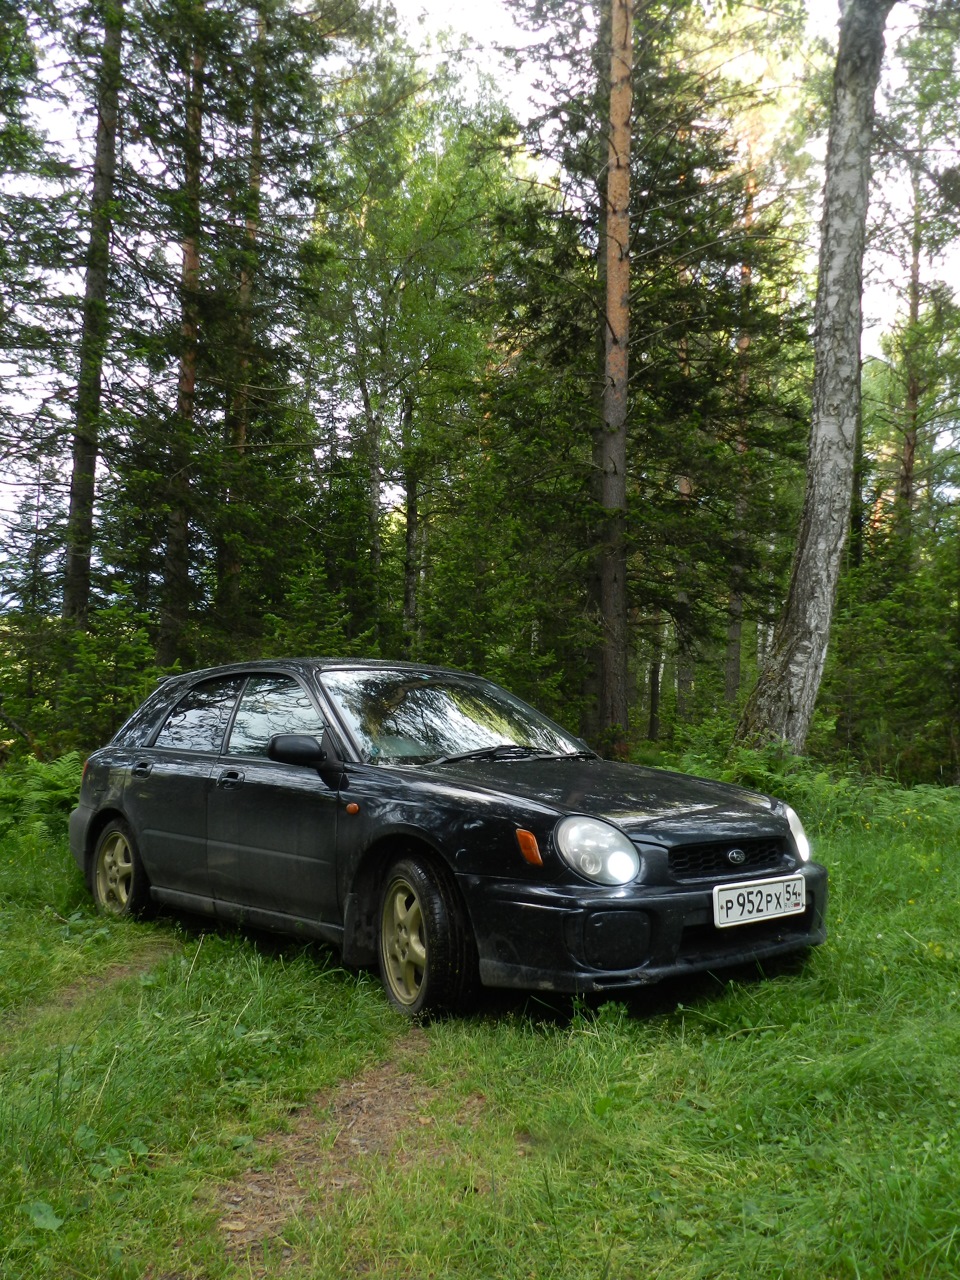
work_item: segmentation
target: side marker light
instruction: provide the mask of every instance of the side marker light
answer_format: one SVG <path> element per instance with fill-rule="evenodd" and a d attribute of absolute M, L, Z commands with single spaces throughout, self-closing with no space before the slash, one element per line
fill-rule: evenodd
<path fill-rule="evenodd" d="M 516 839 L 523 857 L 530 865 L 543 866 L 543 861 L 535 835 L 530 831 L 523 829 L 516 829 Z"/>

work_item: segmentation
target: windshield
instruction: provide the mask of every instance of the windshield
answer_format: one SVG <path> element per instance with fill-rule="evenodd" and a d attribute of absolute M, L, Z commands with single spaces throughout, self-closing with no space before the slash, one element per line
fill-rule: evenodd
<path fill-rule="evenodd" d="M 359 742 L 365 760 L 371 763 L 407 764 L 437 762 L 469 754 L 496 755 L 496 748 L 507 747 L 529 749 L 502 753 L 499 758 L 521 758 L 525 754 L 572 756 L 585 753 L 584 745 L 553 722 L 501 688 L 478 678 L 442 672 L 336 670 L 324 672 L 319 680 Z"/>

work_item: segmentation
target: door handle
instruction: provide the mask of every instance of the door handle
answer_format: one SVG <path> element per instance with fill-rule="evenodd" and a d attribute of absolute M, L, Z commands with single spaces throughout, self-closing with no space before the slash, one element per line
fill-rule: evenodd
<path fill-rule="evenodd" d="M 217 786 L 223 789 L 235 789 L 243 783 L 244 779 L 244 772 L 234 769 L 230 769 L 222 772 L 217 779 Z"/>
<path fill-rule="evenodd" d="M 143 778 L 148 777 L 152 769 L 152 762 L 148 761 L 139 761 L 131 770 L 132 777 Z"/>

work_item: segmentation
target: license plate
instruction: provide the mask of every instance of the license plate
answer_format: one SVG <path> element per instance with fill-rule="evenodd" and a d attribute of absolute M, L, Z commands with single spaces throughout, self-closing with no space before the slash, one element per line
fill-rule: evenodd
<path fill-rule="evenodd" d="M 713 887 L 714 924 L 720 928 L 744 924 L 757 920 L 787 916 L 803 912 L 805 908 L 804 880 L 802 874 L 787 878 L 761 880 Z"/>

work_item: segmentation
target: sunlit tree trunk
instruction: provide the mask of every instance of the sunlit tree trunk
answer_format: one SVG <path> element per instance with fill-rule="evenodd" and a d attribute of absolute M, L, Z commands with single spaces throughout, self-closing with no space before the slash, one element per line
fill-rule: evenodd
<path fill-rule="evenodd" d="M 124 0 L 112 0 L 105 8 L 104 31 L 97 91 L 97 117 L 94 167 L 79 356 L 79 371 L 68 519 L 63 604 L 64 618 L 81 628 L 86 627 L 89 608 L 95 480 L 100 438 L 100 416 L 104 358 L 108 331 L 108 296 L 113 193 L 114 188 L 124 12 Z"/>
<path fill-rule="evenodd" d="M 875 94 L 884 49 L 883 29 L 894 0 L 847 0 L 842 12 L 828 144 L 815 324 L 815 367 L 806 490 L 787 601 L 775 631 L 770 657 L 745 708 L 736 734 L 740 741 L 783 740 L 800 752 L 805 744 L 825 661 L 836 588 L 849 521 L 860 395 L 861 281 Z"/>
<path fill-rule="evenodd" d="M 599 562 L 599 594 L 602 628 L 599 692 L 600 728 L 608 733 L 628 727 L 626 545 L 626 435 L 628 394 L 630 177 L 633 15 L 633 0 L 611 0 L 610 35 L 610 104 L 605 225 L 606 334 L 605 339 L 603 418 L 596 449 L 603 528 Z"/>

